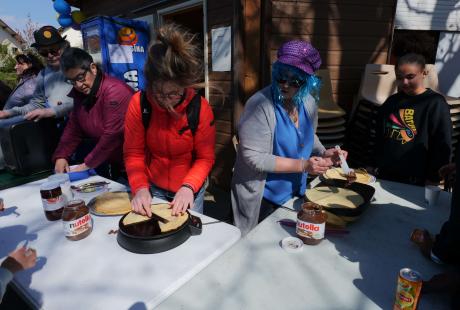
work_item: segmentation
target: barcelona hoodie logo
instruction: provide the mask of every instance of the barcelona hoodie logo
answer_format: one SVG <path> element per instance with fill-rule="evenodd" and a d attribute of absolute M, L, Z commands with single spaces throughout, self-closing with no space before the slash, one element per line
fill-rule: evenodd
<path fill-rule="evenodd" d="M 414 109 L 399 109 L 399 115 L 395 115 L 394 113 L 390 114 L 389 119 L 386 123 L 386 136 L 392 139 L 399 141 L 403 144 L 411 141 L 416 137 L 417 131 L 414 120 Z"/>

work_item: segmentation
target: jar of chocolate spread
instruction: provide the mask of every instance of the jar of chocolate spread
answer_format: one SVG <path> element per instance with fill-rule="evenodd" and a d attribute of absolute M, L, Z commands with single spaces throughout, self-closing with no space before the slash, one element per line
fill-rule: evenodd
<path fill-rule="evenodd" d="M 66 200 L 62 192 L 59 182 L 52 181 L 50 182 L 46 182 L 41 185 L 40 190 L 41 197 L 45 215 L 48 220 L 53 221 L 60 220 L 62 216 L 63 209 L 66 204 Z"/>
<path fill-rule="evenodd" d="M 327 214 L 322 210 L 322 206 L 311 202 L 307 202 L 302 205 L 297 217 L 296 232 L 299 238 L 306 244 L 311 245 L 315 245 L 321 242 L 322 239 L 324 239 L 326 220 L 327 220 Z"/>
<path fill-rule="evenodd" d="M 73 199 L 73 194 L 71 190 L 71 187 L 69 175 L 66 173 L 58 173 L 51 175 L 48 177 L 48 181 L 54 181 L 59 183 L 61 188 L 61 190 L 67 201 L 68 202 Z"/>
<path fill-rule="evenodd" d="M 64 209 L 62 216 L 63 223 L 65 236 L 70 240 L 77 241 L 82 239 L 86 237 L 91 233 L 92 229 L 92 221 L 91 216 L 89 213 L 89 208 L 85 204 L 84 200 L 71 200 L 68 204 Z"/>

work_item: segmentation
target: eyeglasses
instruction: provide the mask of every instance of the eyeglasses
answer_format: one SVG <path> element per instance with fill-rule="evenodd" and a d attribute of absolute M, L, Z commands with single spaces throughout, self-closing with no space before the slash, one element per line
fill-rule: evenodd
<path fill-rule="evenodd" d="M 72 85 L 76 85 L 77 82 L 84 83 L 86 79 L 86 75 L 89 70 L 90 69 L 85 69 L 84 72 L 83 72 L 79 74 L 74 78 L 67 78 L 66 77 L 65 82 Z"/>
<path fill-rule="evenodd" d="M 50 54 L 53 56 L 55 56 L 59 55 L 60 51 L 60 48 L 50 48 L 48 49 L 44 48 L 40 48 L 39 51 L 38 51 L 41 56 L 46 57 Z"/>
<path fill-rule="evenodd" d="M 153 95 L 158 98 L 162 99 L 177 100 L 181 99 L 183 95 L 183 93 L 174 92 L 166 93 L 166 94 L 156 90 L 157 89 L 153 89 Z"/>
<path fill-rule="evenodd" d="M 296 88 L 299 88 L 306 82 L 299 79 L 294 78 L 289 80 L 282 77 L 280 77 L 276 79 L 276 82 L 281 85 L 288 84 L 288 86 Z"/>

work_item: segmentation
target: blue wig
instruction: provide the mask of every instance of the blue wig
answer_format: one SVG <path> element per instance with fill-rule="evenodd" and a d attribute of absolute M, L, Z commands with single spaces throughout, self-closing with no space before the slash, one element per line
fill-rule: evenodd
<path fill-rule="evenodd" d="M 295 105 L 299 108 L 309 94 L 318 102 L 321 85 L 321 80 L 315 75 L 311 75 L 293 66 L 281 63 L 277 61 L 272 66 L 272 82 L 271 86 L 273 99 L 275 104 L 282 104 L 284 99 L 279 86 L 276 80 L 282 79 L 287 80 L 296 79 L 303 82 L 302 86 L 299 89 L 292 99 Z"/>

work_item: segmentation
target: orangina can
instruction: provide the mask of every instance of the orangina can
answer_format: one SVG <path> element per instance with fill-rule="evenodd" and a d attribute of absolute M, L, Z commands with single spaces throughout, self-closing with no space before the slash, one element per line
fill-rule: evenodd
<path fill-rule="evenodd" d="M 402 268 L 399 273 L 395 302 L 394 305 L 393 310 L 416 310 L 419 298 L 422 285 L 422 278 L 420 274 L 416 271 L 409 268 Z"/>

